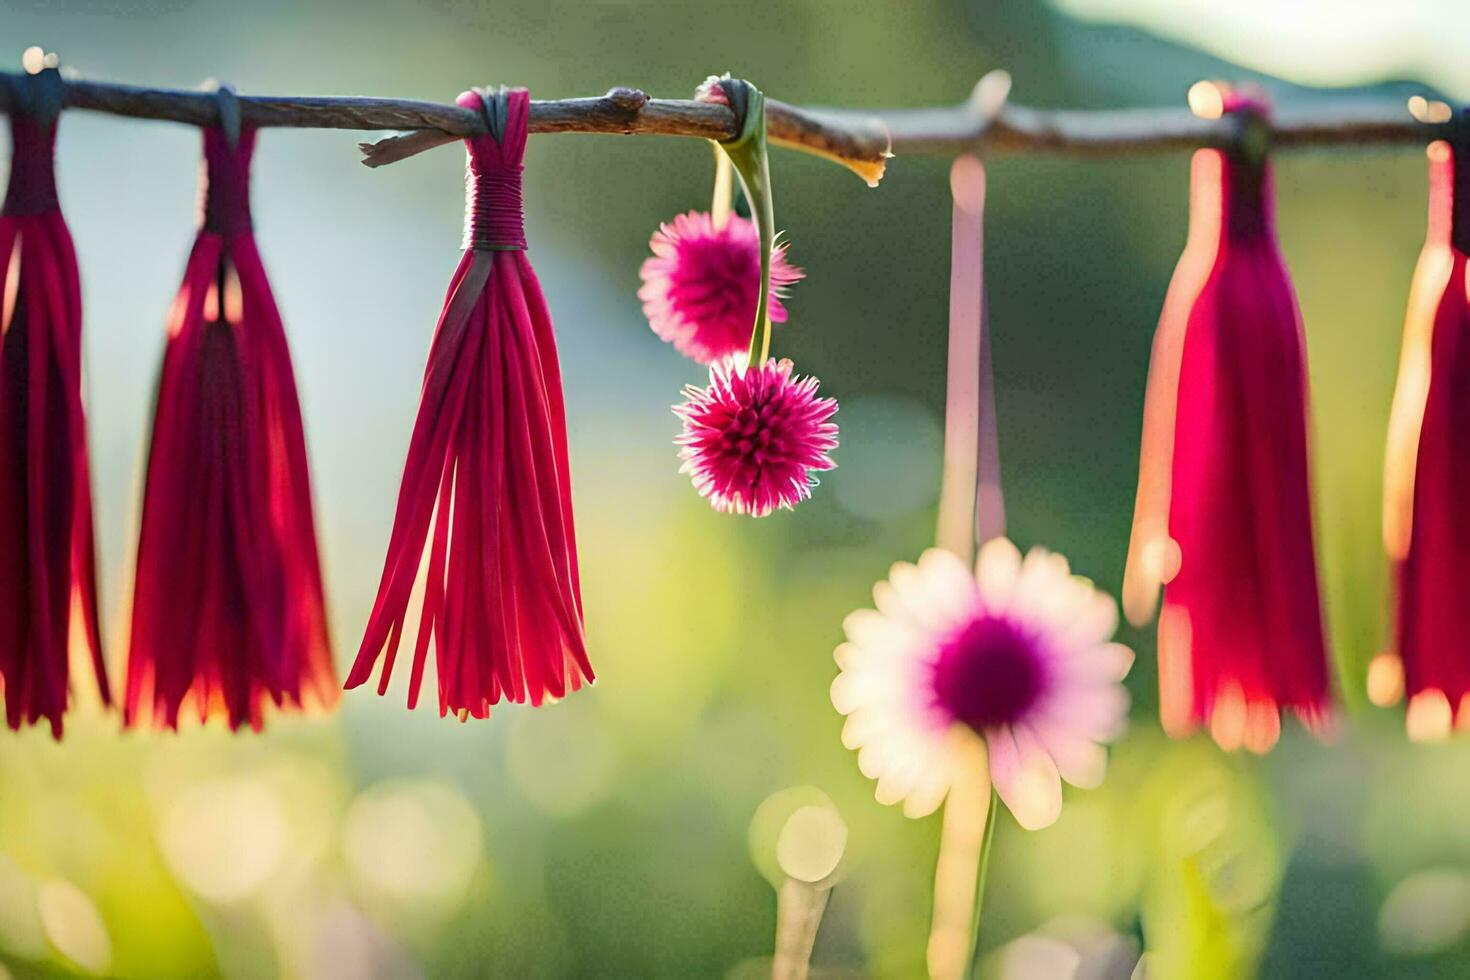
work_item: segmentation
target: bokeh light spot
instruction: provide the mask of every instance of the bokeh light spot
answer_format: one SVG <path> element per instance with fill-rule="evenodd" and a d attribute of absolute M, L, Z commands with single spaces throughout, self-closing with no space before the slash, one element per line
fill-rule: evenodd
<path fill-rule="evenodd" d="M 1224 98 L 1220 87 L 1212 81 L 1201 80 L 1190 87 L 1187 98 L 1190 109 L 1198 117 L 1204 119 L 1220 119 L 1224 112 Z"/>
<path fill-rule="evenodd" d="M 997 974 L 1003 980 L 1035 980 L 1042 977 L 1063 978 L 1075 976 L 1081 963 L 1081 955 L 1063 940 L 1035 935 L 1026 935 L 1010 942 L 998 953 Z"/>
<path fill-rule="evenodd" d="M 1431 688 L 1419 692 L 1411 698 L 1406 714 L 1406 730 L 1409 740 L 1417 742 L 1434 742 L 1446 740 L 1452 731 L 1453 712 L 1444 691 Z"/>
<path fill-rule="evenodd" d="M 64 880 L 52 879 L 41 883 L 38 890 L 38 907 L 46 937 L 60 954 L 86 972 L 96 974 L 106 973 L 111 961 L 112 951 L 110 937 L 97 907 L 89 896 L 74 885 Z"/>
<path fill-rule="evenodd" d="M 839 468 L 822 477 L 840 507 L 855 516 L 875 520 L 893 519 L 930 505 L 936 499 L 943 454 L 943 434 L 934 413 L 913 398 L 885 395 L 866 395 L 844 401 L 838 417 L 842 429 L 841 444 L 835 456 Z"/>
<path fill-rule="evenodd" d="M 1470 931 L 1470 876 L 1459 870 L 1447 868 L 1431 868 L 1408 876 L 1396 885 L 1385 900 L 1379 914 L 1378 925 L 1380 941 L 1387 951 L 1402 955 L 1423 956 L 1438 952 L 1456 943 Z"/>
<path fill-rule="evenodd" d="M 35 885 L 13 861 L 0 855 L 0 948 L 26 959 L 37 959 L 45 952 L 45 937 L 38 910 Z"/>
<path fill-rule="evenodd" d="M 800 808 L 787 819 L 777 841 L 777 861 L 783 872 L 788 876 L 804 882 L 815 883 L 826 879 L 837 870 L 846 847 L 848 828 L 835 808 L 829 805 L 809 805 Z"/>
<path fill-rule="evenodd" d="M 759 872 L 775 887 L 780 887 L 788 873 L 783 867 L 782 845 L 792 848 L 804 847 L 804 831 L 799 826 L 790 842 L 785 839 L 786 830 L 791 820 L 801 811 L 811 809 L 828 811 L 841 822 L 832 800 L 819 788 L 807 785 L 790 787 L 780 790 L 766 798 L 756 810 L 751 820 L 748 833 L 748 845 L 752 862 Z M 846 847 L 846 829 L 844 825 L 841 846 Z"/>
<path fill-rule="evenodd" d="M 510 775 L 527 799 L 541 812 L 554 816 L 570 816 L 586 810 L 605 799 L 612 789 L 617 763 L 612 732 L 605 730 L 587 711 L 570 708 L 553 712 L 520 713 L 510 727 L 507 742 L 507 763 Z"/>
<path fill-rule="evenodd" d="M 345 819 L 343 846 L 348 862 L 357 877 L 379 893 L 395 900 L 433 902 L 456 907 L 463 899 L 483 854 L 482 827 L 475 811 L 459 790 L 438 782 L 387 781 L 368 788 L 352 802 Z"/>
<path fill-rule="evenodd" d="M 268 787 L 253 779 L 221 779 L 198 784 L 184 790 L 167 808 L 160 832 L 160 843 L 166 862 L 186 886 L 211 903 L 229 904 L 251 897 L 277 872 L 287 846 L 288 829 L 280 800 Z"/>
<path fill-rule="evenodd" d="M 1381 707 L 1387 707 L 1397 703 L 1404 696 L 1404 674 L 1402 660 L 1394 653 L 1379 653 L 1370 663 L 1367 673 L 1367 695 L 1372 704 Z"/>

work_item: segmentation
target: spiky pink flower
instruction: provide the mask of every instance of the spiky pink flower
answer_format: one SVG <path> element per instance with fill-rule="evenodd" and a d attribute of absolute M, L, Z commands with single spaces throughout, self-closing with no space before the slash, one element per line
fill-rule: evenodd
<path fill-rule="evenodd" d="M 683 354 L 703 365 L 748 350 L 757 307 L 760 284 L 760 238 L 752 221 L 733 215 L 719 228 L 709 213 L 692 211 L 661 225 L 649 242 L 654 255 L 644 261 L 639 273 L 643 283 L 638 294 L 653 331 Z M 772 253 L 769 313 L 772 322 L 784 322 L 788 315 L 781 301 L 785 287 L 805 277 L 803 271 L 787 262 L 784 246 L 778 246 Z"/>
<path fill-rule="evenodd" d="M 836 399 L 817 397 L 818 379 L 794 377 L 792 361 L 771 359 L 761 365 L 747 368 L 740 360 L 728 359 L 711 364 L 709 387 L 686 386 L 684 403 L 673 409 L 685 425 L 675 444 L 681 446 L 682 472 L 691 475 L 695 488 L 719 511 L 762 517 L 808 498 L 817 482 L 813 472 L 836 467 L 829 454 L 837 445 L 837 425 L 830 421 L 837 410 Z"/>

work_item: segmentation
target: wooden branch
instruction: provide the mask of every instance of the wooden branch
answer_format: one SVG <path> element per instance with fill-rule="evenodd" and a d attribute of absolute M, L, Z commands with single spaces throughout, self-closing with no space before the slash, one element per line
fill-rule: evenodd
<path fill-rule="evenodd" d="M 1240 121 L 1234 118 L 1201 119 L 1182 108 L 1093 111 L 1044 110 L 1005 103 L 1005 73 L 993 73 L 983 80 L 970 100 L 958 106 L 866 112 L 810 109 L 766 99 L 771 142 L 834 159 L 876 185 L 889 155 L 953 155 L 968 151 L 1037 152 L 1071 155 L 1100 155 L 1228 145 L 1240 137 Z M 238 96 L 241 119 L 246 126 L 412 131 L 361 146 L 366 166 L 380 166 L 484 130 L 478 114 L 457 106 L 411 100 L 359 97 L 281 97 Z M 673 135 L 718 140 L 734 137 L 738 125 L 729 107 L 690 100 L 653 99 L 638 89 L 614 88 L 602 97 L 532 101 L 529 132 Z M 1427 142 L 1443 131 L 1440 126 L 1415 120 L 1398 99 L 1342 98 L 1282 107 L 1269 123 L 1274 147 Z M 220 117 L 215 93 L 139 87 L 83 80 L 65 80 L 61 97 L 65 107 L 198 125 L 216 124 Z M 28 75 L 0 73 L 0 111 L 9 111 Z"/>

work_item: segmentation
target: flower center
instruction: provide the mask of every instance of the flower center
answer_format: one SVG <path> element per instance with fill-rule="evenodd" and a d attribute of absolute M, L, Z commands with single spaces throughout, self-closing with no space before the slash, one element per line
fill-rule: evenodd
<path fill-rule="evenodd" d="M 732 320 L 748 334 L 753 319 L 759 291 L 759 249 L 756 243 L 746 243 L 727 237 L 714 237 L 690 246 L 688 256 L 680 271 L 679 283 L 687 304 L 698 307 L 707 321 Z"/>
<path fill-rule="evenodd" d="M 781 465 L 786 459 L 780 404 L 766 398 L 759 398 L 734 414 L 723 434 L 721 444 L 724 455 L 739 469 L 743 482 L 752 487 L 758 482 L 766 468 Z"/>
<path fill-rule="evenodd" d="M 1007 618 L 982 614 L 968 622 L 941 645 L 932 668 L 932 705 L 950 718 L 979 731 L 1017 722 L 1032 708 L 1042 691 L 1047 677 L 1038 639 Z"/>

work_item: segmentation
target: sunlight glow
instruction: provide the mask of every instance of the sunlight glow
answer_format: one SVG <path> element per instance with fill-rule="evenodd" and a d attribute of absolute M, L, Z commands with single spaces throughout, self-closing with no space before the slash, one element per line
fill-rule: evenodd
<path fill-rule="evenodd" d="M 1395 562 L 1407 558 L 1412 532 L 1414 490 L 1421 429 L 1430 383 L 1431 353 L 1434 323 L 1439 305 L 1453 272 L 1454 258 L 1450 245 L 1449 215 L 1452 197 L 1453 161 L 1448 145 L 1438 140 L 1428 148 L 1430 190 L 1426 238 L 1413 274 L 1405 319 L 1398 372 L 1389 419 L 1384 474 L 1383 536 L 1386 553 Z"/>
<path fill-rule="evenodd" d="M 1191 631 L 1188 610 L 1166 603 L 1159 616 L 1158 633 L 1158 668 L 1160 692 L 1160 723 L 1167 735 L 1176 738 L 1183 737 L 1194 729 L 1193 682 L 1191 663 Z"/>
<path fill-rule="evenodd" d="M 17 231 L 5 275 L 3 296 L 0 296 L 0 336 L 7 332 L 12 321 L 20 285 L 20 259 L 23 243 L 21 234 Z"/>
<path fill-rule="evenodd" d="M 1191 111 L 1199 118 L 1212 120 L 1221 118 L 1224 113 L 1224 93 L 1220 86 L 1213 81 L 1202 80 L 1195 83 L 1188 91 L 1187 100 Z"/>
<path fill-rule="evenodd" d="M 1152 347 L 1146 393 L 1135 511 L 1121 597 L 1125 617 L 1135 626 L 1142 626 L 1152 617 L 1160 587 L 1177 574 L 1185 557 L 1168 535 L 1179 378 L 1188 316 L 1215 263 L 1222 220 L 1221 178 L 1224 157 L 1216 150 L 1198 150 L 1191 159 L 1191 196 L 1186 244 L 1169 284 Z M 1161 647 L 1165 641 L 1161 616 Z"/>
<path fill-rule="evenodd" d="M 1415 695 L 1410 701 L 1406 715 L 1406 729 L 1409 740 L 1417 742 L 1430 742 L 1443 741 L 1449 737 L 1452 727 L 1452 710 L 1445 692 L 1435 689 L 1427 689 Z"/>
<path fill-rule="evenodd" d="M 1453 114 L 1451 107 L 1446 103 L 1440 100 L 1430 100 L 1420 95 L 1409 97 L 1408 104 L 1409 113 L 1418 121 L 1427 124 L 1441 124 L 1449 121 Z"/>
<path fill-rule="evenodd" d="M 1280 709 L 1274 701 L 1256 701 L 1249 704 L 1244 737 L 1244 746 L 1248 751 L 1258 755 L 1263 755 L 1272 749 L 1280 737 Z"/>
<path fill-rule="evenodd" d="M 1052 0 L 1052 4 L 1069 15 L 1085 20 L 1122 24 L 1146 30 L 1169 40 L 1199 48 L 1253 70 L 1270 73 L 1299 84 L 1326 86 L 1367 84 L 1414 76 L 1463 100 L 1470 92 L 1470 62 L 1462 55 L 1470 39 L 1470 26 L 1459 0 L 1403 0 L 1397 4 L 1344 3 L 1339 0 L 1237 0 L 1226 5 L 1209 0 Z"/>
<path fill-rule="evenodd" d="M 1374 657 L 1368 668 L 1366 690 L 1370 702 L 1379 707 L 1388 707 L 1398 703 L 1404 696 L 1405 688 L 1403 664 L 1401 658 L 1394 652 L 1383 652 Z"/>
<path fill-rule="evenodd" d="M 1221 748 L 1227 751 L 1233 751 L 1245 746 L 1248 708 L 1244 693 L 1239 684 L 1230 682 L 1221 686 L 1216 695 L 1209 721 L 1211 736 Z"/>

